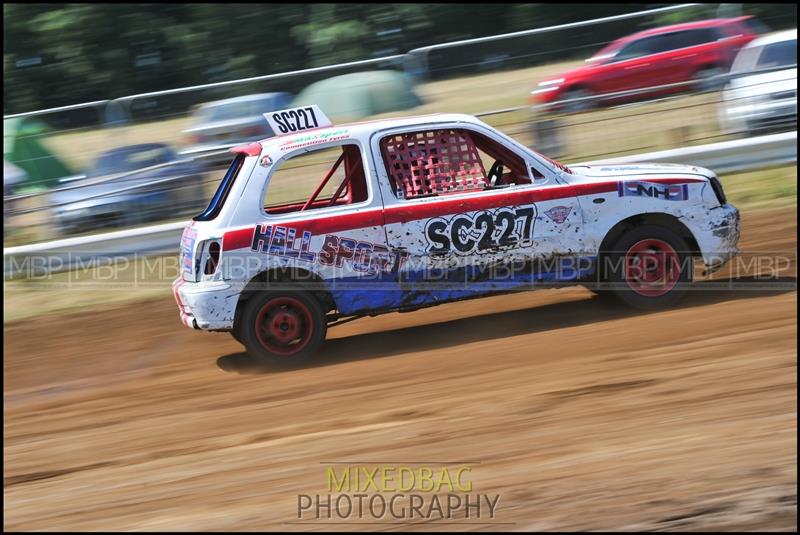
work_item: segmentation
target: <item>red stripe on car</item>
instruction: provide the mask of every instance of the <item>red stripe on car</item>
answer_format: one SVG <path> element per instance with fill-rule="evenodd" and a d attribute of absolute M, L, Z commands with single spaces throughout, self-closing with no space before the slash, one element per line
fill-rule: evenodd
<path fill-rule="evenodd" d="M 254 228 L 251 227 L 227 232 L 223 235 L 223 251 L 233 250 L 249 246 L 252 240 Z"/>
<path fill-rule="evenodd" d="M 615 191 L 620 181 L 616 181 L 546 187 L 539 189 L 524 190 L 493 195 L 441 200 L 405 205 L 397 205 L 389 207 L 384 210 L 375 209 L 308 220 L 263 223 L 296 229 L 298 235 L 303 231 L 309 231 L 313 235 L 330 234 L 354 229 L 387 224 L 400 223 L 440 216 L 510 206 L 604 193 Z M 223 252 L 251 246 L 255 226 L 226 232 L 223 238 Z M 632 180 L 670 184 L 677 184 L 703 182 L 698 179 L 672 178 L 650 178 Z"/>
<path fill-rule="evenodd" d="M 380 208 L 364 211 L 351 213 L 310 220 L 263 223 L 283 227 L 288 229 L 292 228 L 296 230 L 298 235 L 304 231 L 309 231 L 313 235 L 328 234 L 372 226 L 380 226 L 384 225 L 383 212 Z M 227 251 L 251 246 L 255 226 L 243 229 L 226 232 L 223 238 L 223 251 Z"/>
<path fill-rule="evenodd" d="M 185 306 L 180 298 L 179 289 L 185 282 L 181 274 L 181 278 L 175 281 L 172 286 L 173 293 L 182 315 L 185 309 Z"/>

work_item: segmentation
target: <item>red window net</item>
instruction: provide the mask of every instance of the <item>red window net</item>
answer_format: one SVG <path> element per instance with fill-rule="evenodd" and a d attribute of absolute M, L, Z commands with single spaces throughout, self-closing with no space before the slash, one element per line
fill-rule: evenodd
<path fill-rule="evenodd" d="M 427 195 L 434 195 L 484 189 L 487 183 L 485 169 L 469 132 L 455 129 L 445 129 L 399 134 L 386 137 L 381 140 L 381 149 L 390 179 L 397 195 L 402 198 L 412 198 Z"/>

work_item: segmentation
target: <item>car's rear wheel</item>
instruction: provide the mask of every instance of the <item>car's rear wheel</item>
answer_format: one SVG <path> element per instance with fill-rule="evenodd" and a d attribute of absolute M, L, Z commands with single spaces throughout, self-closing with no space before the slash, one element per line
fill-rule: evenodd
<path fill-rule="evenodd" d="M 327 327 L 325 315 L 319 303 L 312 294 L 301 290 L 281 290 L 264 292 L 250 298 L 246 304 L 241 317 L 241 325 L 234 328 L 233 334 L 235 338 L 239 336 L 251 356 L 264 363 L 277 366 L 296 366 L 307 362 L 315 355 L 325 338 Z"/>
<path fill-rule="evenodd" d="M 607 262 L 603 267 L 607 281 L 611 284 L 611 291 L 621 302 L 642 310 L 651 310 L 674 305 L 684 297 L 693 275 L 693 256 L 685 240 L 670 229 L 655 225 L 645 225 L 627 232 L 619 238 L 610 251 L 604 257 Z"/>

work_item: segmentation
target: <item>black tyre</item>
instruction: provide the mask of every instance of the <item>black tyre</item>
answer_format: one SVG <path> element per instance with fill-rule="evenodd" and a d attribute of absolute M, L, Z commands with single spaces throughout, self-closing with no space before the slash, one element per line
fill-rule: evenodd
<path fill-rule="evenodd" d="M 265 291 L 251 297 L 246 304 L 241 315 L 241 324 L 231 332 L 235 339 L 238 335 L 250 355 L 261 362 L 275 366 L 294 366 L 306 363 L 314 356 L 325 339 L 327 327 L 326 317 L 318 301 L 311 293 L 301 290 Z"/>
<path fill-rule="evenodd" d="M 244 345 L 244 342 L 242 337 L 241 330 L 243 323 L 239 318 L 237 313 L 237 317 L 234 323 L 233 327 L 231 331 L 229 331 L 230 335 L 238 342 Z"/>
<path fill-rule="evenodd" d="M 628 305 L 643 310 L 652 310 L 668 307 L 677 303 L 684 297 L 693 276 L 693 257 L 685 240 L 670 229 L 656 225 L 644 225 L 623 234 L 603 257 L 604 261 L 602 268 L 611 291 L 619 300 Z"/>

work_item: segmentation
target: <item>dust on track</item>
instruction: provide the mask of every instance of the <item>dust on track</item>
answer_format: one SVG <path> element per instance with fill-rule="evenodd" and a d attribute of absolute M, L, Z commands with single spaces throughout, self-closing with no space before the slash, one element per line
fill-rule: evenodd
<path fill-rule="evenodd" d="M 476 492 L 501 494 L 495 526 L 461 526 L 470 529 L 797 529 L 796 410 L 797 307 L 796 289 L 693 292 L 679 309 L 645 314 L 603 305 L 584 288 L 572 288 L 506 295 L 355 321 L 331 330 L 320 360 L 302 370 L 278 371 L 256 367 L 226 333 L 194 333 L 181 325 L 172 297 L 114 308 L 43 317 L 5 325 L 4 394 L 4 528 L 14 530 L 313 529 L 314 525 L 286 525 L 296 520 L 297 494 L 325 493 L 323 461 L 480 461 L 472 473 Z M 796 210 L 743 215 L 742 249 L 796 253 Z"/>

